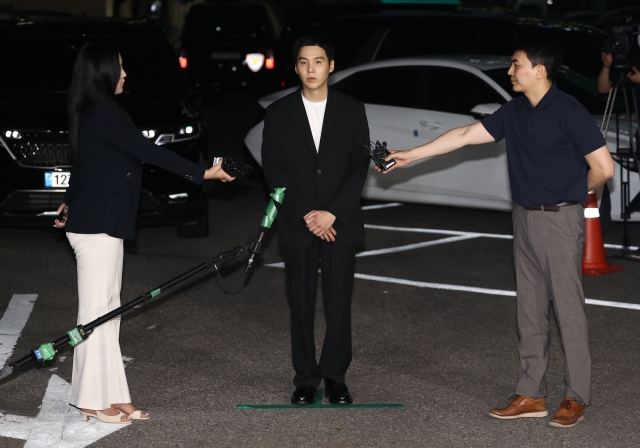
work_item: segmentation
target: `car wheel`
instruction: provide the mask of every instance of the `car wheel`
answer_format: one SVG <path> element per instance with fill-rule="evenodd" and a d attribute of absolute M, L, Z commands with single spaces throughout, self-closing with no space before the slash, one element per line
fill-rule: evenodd
<path fill-rule="evenodd" d="M 177 235 L 181 238 L 206 238 L 209 234 L 209 218 L 208 201 L 206 197 L 203 201 L 204 214 L 200 219 L 190 222 L 177 225 Z"/>

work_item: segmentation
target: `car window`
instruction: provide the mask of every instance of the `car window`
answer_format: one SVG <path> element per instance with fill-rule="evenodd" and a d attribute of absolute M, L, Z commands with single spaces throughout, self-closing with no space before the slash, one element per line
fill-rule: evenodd
<path fill-rule="evenodd" d="M 0 93 L 36 94 L 45 93 L 65 93 L 70 85 L 73 66 L 78 51 L 86 41 L 107 41 L 119 47 L 123 60 L 123 67 L 127 74 L 123 97 L 140 98 L 170 97 L 182 95 L 184 84 L 177 59 L 169 44 L 161 38 L 154 36 L 96 36 L 5 36 L 0 47 L 0 61 L 11 61 L 10 69 L 0 71 Z"/>
<path fill-rule="evenodd" d="M 432 67 L 428 88 L 430 92 L 429 96 L 430 100 L 429 109 L 443 112 L 467 115 L 471 115 L 470 111 L 479 104 L 495 103 L 502 104 L 506 101 L 495 89 L 477 76 L 469 72 L 459 69 L 447 67 Z"/>
<path fill-rule="evenodd" d="M 569 69 L 561 68 L 554 80 L 560 90 L 572 96 L 576 99 L 593 115 L 602 115 L 605 110 L 607 95 L 600 94 L 597 90 L 597 82 Z M 512 86 L 510 79 L 505 69 L 485 71 L 485 74 L 495 81 L 513 97 L 523 96 L 522 92 L 514 92 Z"/>
<path fill-rule="evenodd" d="M 426 85 L 428 74 L 428 67 L 420 66 L 402 66 L 400 67 L 389 67 L 372 69 L 358 72 L 332 85 L 332 87 L 356 98 L 367 104 L 372 104 L 412 108 L 425 108 L 426 100 L 424 96 L 426 91 L 420 87 Z"/>

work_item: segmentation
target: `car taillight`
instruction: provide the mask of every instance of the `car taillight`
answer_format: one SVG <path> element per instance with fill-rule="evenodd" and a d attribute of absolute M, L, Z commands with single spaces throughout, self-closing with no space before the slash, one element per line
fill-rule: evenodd
<path fill-rule="evenodd" d="M 186 57 L 182 57 L 182 55 L 179 59 L 180 66 L 182 69 L 186 69 L 188 65 L 188 61 Z"/>
<path fill-rule="evenodd" d="M 275 66 L 275 61 L 273 55 L 265 60 L 265 68 L 271 70 L 269 69 L 273 69 Z"/>

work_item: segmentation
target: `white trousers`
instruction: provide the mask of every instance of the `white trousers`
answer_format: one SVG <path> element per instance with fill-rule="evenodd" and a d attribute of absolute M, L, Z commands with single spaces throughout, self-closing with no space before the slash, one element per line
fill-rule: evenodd
<path fill-rule="evenodd" d="M 119 344 L 120 317 L 97 327 L 87 339 L 75 347 L 74 354 L 70 404 L 83 409 L 100 410 L 108 408 L 114 403 L 130 403 L 131 401 Z M 123 257 L 123 240 L 104 234 L 76 234 L 67 232 L 67 236 L 75 253 L 77 261 L 78 291 L 79 301 L 78 324 L 86 324 L 120 306 L 120 298 Z"/>

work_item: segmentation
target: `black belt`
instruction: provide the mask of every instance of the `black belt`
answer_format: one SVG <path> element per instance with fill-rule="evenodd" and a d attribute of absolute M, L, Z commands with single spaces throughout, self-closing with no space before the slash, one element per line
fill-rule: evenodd
<path fill-rule="evenodd" d="M 575 202 L 564 202 L 553 205 L 543 205 L 535 207 L 523 207 L 527 210 L 539 211 L 558 212 L 562 206 L 563 207 L 577 205 L 577 203 Z"/>

